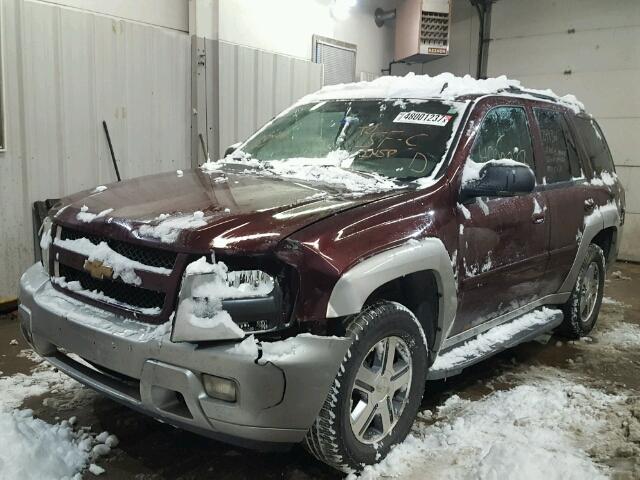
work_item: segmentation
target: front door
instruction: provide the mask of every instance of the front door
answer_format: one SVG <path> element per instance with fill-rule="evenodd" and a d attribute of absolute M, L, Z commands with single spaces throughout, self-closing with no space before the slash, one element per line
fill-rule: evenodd
<path fill-rule="evenodd" d="M 458 253 L 458 277 L 461 296 L 452 335 L 463 332 L 537 299 L 540 295 L 539 284 L 546 268 L 548 253 L 548 225 L 546 220 L 547 206 L 543 195 L 534 191 L 530 194 L 508 197 L 479 198 L 473 199 L 458 207 L 459 240 Z M 484 118 L 469 155 L 465 168 L 492 160 L 511 159 L 524 163 L 536 170 L 527 113 L 523 106 L 508 105 L 495 107 L 488 111 Z"/>

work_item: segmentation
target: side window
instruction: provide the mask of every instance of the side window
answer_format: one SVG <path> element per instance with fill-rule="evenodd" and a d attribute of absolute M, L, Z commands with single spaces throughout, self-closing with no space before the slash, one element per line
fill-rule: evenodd
<path fill-rule="evenodd" d="M 583 176 L 578 155 L 576 146 L 562 113 L 556 111 L 536 108 L 534 110 L 539 127 L 544 155 L 545 171 L 545 178 L 547 183 L 552 183 L 566 181 Z"/>
<path fill-rule="evenodd" d="M 506 159 L 511 159 L 528 165 L 535 171 L 531 139 L 525 110 L 521 107 L 504 106 L 494 108 L 488 112 L 484 119 L 470 154 L 470 159 L 477 163 L 483 163 L 491 160 Z"/>
<path fill-rule="evenodd" d="M 605 141 L 601 130 L 595 120 L 581 116 L 575 116 L 574 122 L 581 138 L 595 174 L 599 174 L 604 171 L 609 172 L 614 172 L 615 170 L 611 154 Z"/>

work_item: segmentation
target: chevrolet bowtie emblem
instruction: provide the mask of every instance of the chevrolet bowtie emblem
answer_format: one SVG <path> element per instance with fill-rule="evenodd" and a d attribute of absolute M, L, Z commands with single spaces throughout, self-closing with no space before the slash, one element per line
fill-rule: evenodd
<path fill-rule="evenodd" d="M 105 278 L 111 279 L 113 275 L 113 270 L 111 267 L 104 265 L 102 261 L 96 260 L 88 261 L 90 260 L 85 260 L 83 267 L 83 269 L 89 273 L 93 278 L 101 280 Z"/>

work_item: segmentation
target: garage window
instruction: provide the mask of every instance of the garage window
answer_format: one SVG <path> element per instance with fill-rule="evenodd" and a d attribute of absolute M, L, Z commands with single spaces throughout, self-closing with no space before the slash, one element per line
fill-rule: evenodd
<path fill-rule="evenodd" d="M 585 149 L 595 173 L 599 174 L 604 171 L 609 172 L 614 172 L 615 170 L 612 157 L 601 130 L 598 124 L 592 119 L 578 116 L 574 119 L 579 134 L 582 139 Z"/>
<path fill-rule="evenodd" d="M 323 64 L 324 70 L 323 85 L 331 85 L 343 83 L 347 83 L 355 81 L 356 58 L 356 45 L 350 44 L 329 38 L 313 35 L 313 62 Z"/>

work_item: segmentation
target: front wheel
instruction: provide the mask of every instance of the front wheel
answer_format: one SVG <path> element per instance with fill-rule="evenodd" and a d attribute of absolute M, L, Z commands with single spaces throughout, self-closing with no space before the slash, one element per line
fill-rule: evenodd
<path fill-rule="evenodd" d="M 387 454 L 391 446 L 404 440 L 410 429 L 419 408 L 424 391 L 427 363 L 427 346 L 423 331 L 416 317 L 402 305 L 392 302 L 382 302 L 374 305 L 352 318 L 347 327 L 347 334 L 354 340 L 341 365 L 336 378 L 322 409 L 306 437 L 305 446 L 315 457 L 333 467 L 348 473 L 359 470 L 363 465 L 375 463 Z"/>
<path fill-rule="evenodd" d="M 602 249 L 594 244 L 590 244 L 574 288 L 566 304 L 562 307 L 564 314 L 564 320 L 560 328 L 560 333 L 572 339 L 577 339 L 588 334 L 594 328 L 599 312 L 603 295 L 605 275 L 605 258 Z"/>

